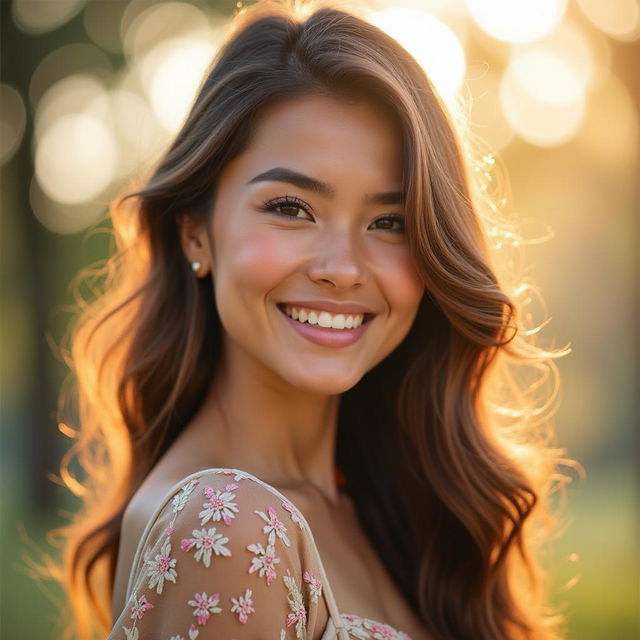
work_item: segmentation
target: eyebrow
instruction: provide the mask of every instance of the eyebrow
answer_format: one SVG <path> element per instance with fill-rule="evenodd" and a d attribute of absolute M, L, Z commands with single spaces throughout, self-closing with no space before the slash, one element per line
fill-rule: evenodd
<path fill-rule="evenodd" d="M 335 194 L 335 189 L 326 183 L 311 177 L 286 168 L 276 167 L 259 174 L 250 180 L 247 184 L 252 184 L 265 181 L 270 181 L 283 182 L 295 185 L 299 188 L 312 191 L 326 197 L 333 197 Z M 384 192 L 366 196 L 365 200 L 368 204 L 391 205 L 404 203 L 404 196 L 402 192 Z"/>

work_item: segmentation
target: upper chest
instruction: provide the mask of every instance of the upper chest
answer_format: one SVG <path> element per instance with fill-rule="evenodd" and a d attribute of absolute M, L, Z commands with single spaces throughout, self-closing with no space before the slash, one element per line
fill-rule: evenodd
<path fill-rule="evenodd" d="M 352 614 L 385 623 L 408 634 L 414 640 L 430 640 L 429 636 L 420 621 L 409 606 L 365 532 L 359 520 L 351 499 L 345 496 L 339 507 L 332 507 L 295 492 L 282 491 L 302 512 L 310 527 L 339 611 L 346 614 Z"/>

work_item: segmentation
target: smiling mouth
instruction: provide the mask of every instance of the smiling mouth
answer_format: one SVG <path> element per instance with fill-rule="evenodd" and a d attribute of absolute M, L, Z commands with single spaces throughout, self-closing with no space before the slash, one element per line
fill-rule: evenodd
<path fill-rule="evenodd" d="M 307 325 L 333 332 L 343 332 L 352 329 L 356 329 L 369 322 L 375 317 L 375 314 L 366 313 L 362 314 L 332 314 L 322 310 L 301 308 L 283 304 L 285 303 L 277 303 L 278 309 L 291 320 L 293 320 L 303 325 Z"/>

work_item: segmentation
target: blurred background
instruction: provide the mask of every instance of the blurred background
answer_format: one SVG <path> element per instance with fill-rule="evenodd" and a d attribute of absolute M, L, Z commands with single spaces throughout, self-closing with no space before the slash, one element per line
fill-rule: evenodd
<path fill-rule="evenodd" d="M 635 0 L 408 0 L 364 3 L 373 21 L 396 38 L 422 63 L 451 110 L 466 113 L 471 129 L 497 151 L 511 182 L 508 207 L 541 231 L 526 250 L 533 280 L 540 285 L 551 320 L 542 333 L 559 347 L 571 342 L 573 353 L 557 362 L 561 376 L 561 403 L 555 419 L 559 444 L 584 466 L 587 478 L 569 485 L 569 523 L 552 556 L 557 606 L 568 613 L 570 640 L 618 640 L 640 638 L 638 526 L 638 262 L 640 47 L 640 4 Z M 71 279 L 79 269 L 106 257 L 111 250 L 106 213 L 108 202 L 163 151 L 182 121 L 228 21 L 240 3 L 221 1 L 1 0 L 0 139 L 2 235 L 1 484 L 1 637 L 6 638 L 53 638 L 62 595 L 52 584 L 32 579 L 26 555 L 36 556 L 46 544 L 45 533 L 77 505 L 51 478 L 71 441 L 57 428 L 57 396 L 66 370 L 50 346 L 61 342 L 71 317 Z"/>

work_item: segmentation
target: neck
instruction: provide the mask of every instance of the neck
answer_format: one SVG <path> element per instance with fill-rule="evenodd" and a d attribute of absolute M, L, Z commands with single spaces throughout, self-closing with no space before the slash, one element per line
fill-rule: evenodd
<path fill-rule="evenodd" d="M 206 440 L 212 443 L 212 458 L 221 461 L 220 465 L 245 470 L 272 484 L 284 487 L 307 487 L 319 491 L 327 501 L 336 504 L 340 498 L 335 469 L 335 443 L 340 395 L 321 395 L 306 392 L 266 375 L 264 371 L 249 367 L 240 367 L 227 361 L 222 365 L 210 388 L 207 398 L 200 413 L 206 432 Z"/>

